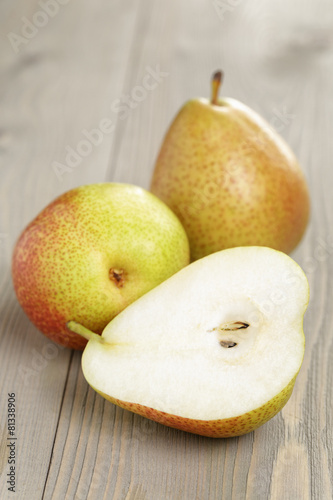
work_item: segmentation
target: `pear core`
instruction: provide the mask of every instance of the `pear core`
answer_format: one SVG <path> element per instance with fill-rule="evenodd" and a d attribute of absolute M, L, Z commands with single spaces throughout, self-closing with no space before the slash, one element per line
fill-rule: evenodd
<path fill-rule="evenodd" d="M 265 247 L 241 247 L 215 253 L 188 266 L 131 305 L 111 322 L 103 332 L 101 342 L 97 337 L 90 340 L 83 354 L 82 363 L 84 375 L 92 387 L 110 399 L 142 405 L 159 411 L 189 419 L 212 420 L 232 418 L 259 408 L 275 398 L 289 386 L 290 393 L 304 355 L 303 317 L 309 298 L 307 279 L 299 266 L 285 254 Z"/>

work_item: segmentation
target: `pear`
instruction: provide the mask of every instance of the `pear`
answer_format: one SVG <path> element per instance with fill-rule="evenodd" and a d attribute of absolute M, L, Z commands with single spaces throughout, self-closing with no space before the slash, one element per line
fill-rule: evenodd
<path fill-rule="evenodd" d="M 293 153 L 281 137 L 269 126 L 267 122 L 247 106 L 231 98 L 218 99 L 218 93 L 222 72 L 217 72 L 212 79 L 212 99 L 200 98 L 191 100 L 182 107 L 166 134 L 157 159 L 150 190 L 161 199 L 178 215 L 189 237 L 192 261 L 217 251 L 237 246 L 259 245 L 266 246 L 289 253 L 297 246 L 306 228 L 309 215 L 309 193 L 303 173 Z"/>
<path fill-rule="evenodd" d="M 82 357 L 82 369 L 87 382 L 103 397 L 121 407 L 168 426 L 205 436 L 216 437 L 238 436 L 252 431 L 273 417 L 286 403 L 292 392 L 304 355 L 303 317 L 309 300 L 308 282 L 301 268 L 286 254 L 266 247 L 240 247 L 217 252 L 191 264 L 139 299 L 116 317 L 99 336 L 74 322 L 69 322 L 68 327 L 89 340 Z"/>
<path fill-rule="evenodd" d="M 57 343 L 82 350 L 87 342 L 84 338 L 67 329 L 66 324 L 71 318 L 100 333 L 113 317 L 139 297 L 168 278 L 189 263 L 189 246 L 186 234 L 179 220 L 165 204 L 148 191 L 132 185 L 112 183 L 101 183 L 82 186 L 62 194 L 41 212 L 22 233 L 14 249 L 12 265 L 12 276 L 17 297 L 26 314 L 39 330 Z"/>

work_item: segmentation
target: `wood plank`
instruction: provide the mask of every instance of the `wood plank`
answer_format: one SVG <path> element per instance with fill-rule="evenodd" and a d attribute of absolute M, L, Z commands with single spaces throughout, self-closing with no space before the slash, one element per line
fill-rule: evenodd
<path fill-rule="evenodd" d="M 2 108 L 0 128 L 1 165 L 0 206 L 1 275 L 0 280 L 0 336 L 1 404 L 5 409 L 8 391 L 17 393 L 19 454 L 17 498 L 115 499 L 204 500 L 328 499 L 333 497 L 332 427 L 332 289 L 329 278 L 333 271 L 332 196 L 332 62 L 333 55 L 331 31 L 333 8 L 328 0 L 313 1 L 250 0 L 224 3 L 230 8 L 223 12 L 222 2 L 157 1 L 97 3 L 70 0 L 16 55 L 9 42 L 2 45 Z M 154 163 L 164 132 L 181 105 L 189 98 L 208 94 L 211 72 L 221 66 L 226 73 L 222 93 L 237 98 L 260 112 L 284 136 L 296 153 L 308 179 L 312 201 L 312 217 L 305 239 L 292 255 L 308 274 L 312 297 L 305 321 L 306 355 L 292 398 L 280 414 L 255 432 L 239 438 L 224 440 L 209 439 L 166 428 L 113 406 L 89 389 L 80 369 L 80 354 L 56 347 L 34 329 L 16 303 L 10 280 L 10 258 L 14 241 L 26 223 L 56 195 L 79 184 L 108 180 L 134 183 L 148 188 Z M 117 127 L 76 166 L 59 177 L 54 170 L 55 161 L 66 165 L 66 146 L 76 150 L 85 133 L 97 127 L 103 118 L 110 118 Z M 23 15 L 30 19 L 41 9 L 37 0 L 4 2 L 0 26 L 6 38 L 9 31 L 20 33 Z M 129 94 L 133 106 L 125 117 L 111 109 L 115 100 Z M 144 88 L 144 77 L 158 66 L 165 74 L 153 89 Z M 0 496 L 8 499 L 4 476 L 7 469 L 5 444 L 2 440 Z M 6 418 L 2 411 L 0 426 L 6 436 Z"/>
<path fill-rule="evenodd" d="M 78 142 L 84 138 L 82 131 L 94 129 L 109 111 L 109 105 L 118 95 L 124 79 L 122 59 L 126 60 L 130 48 L 131 32 L 136 10 L 130 5 L 121 10 L 121 2 L 105 3 L 96 9 L 90 2 L 72 2 L 59 7 L 59 12 L 15 53 L 9 42 L 2 46 L 2 82 L 6 92 L 3 97 L 1 118 L 2 150 L 0 213 L 1 219 L 0 231 L 2 236 L 1 311 L 2 332 L 0 353 L 2 370 L 1 385 L 2 408 L 6 407 L 7 393 L 15 391 L 17 400 L 17 420 L 19 455 L 17 471 L 18 477 L 18 494 L 23 498 L 42 498 L 51 458 L 55 437 L 61 438 L 61 428 L 57 431 L 59 418 L 63 403 L 63 396 L 71 363 L 71 351 L 59 349 L 37 332 L 20 309 L 13 293 L 10 277 L 10 258 L 14 242 L 22 229 L 37 213 L 57 195 L 77 185 L 104 181 L 113 135 L 106 135 L 101 145 L 92 149 L 91 153 L 73 170 L 57 177 L 53 167 L 53 161 L 65 163 L 66 146 L 76 149 Z M 40 8 L 39 1 L 7 3 L 2 20 L 2 30 L 5 36 L 9 32 L 22 33 L 22 16 L 32 21 Z M 6 498 L 7 484 L 1 480 L 0 498 Z M 116 14 L 123 19 L 121 24 L 109 25 Z M 72 363 L 78 371 L 80 358 L 75 356 Z M 4 411 L 0 428 L 6 428 Z M 8 466 L 3 460 L 2 471 Z M 68 378 L 68 384 L 74 381 Z"/>

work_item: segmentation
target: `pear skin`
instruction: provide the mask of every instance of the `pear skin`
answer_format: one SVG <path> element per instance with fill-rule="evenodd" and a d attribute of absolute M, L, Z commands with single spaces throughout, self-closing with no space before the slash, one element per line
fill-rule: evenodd
<path fill-rule="evenodd" d="M 86 340 L 66 328 L 66 322 L 73 318 L 100 334 L 109 321 L 136 299 L 156 286 L 189 263 L 189 247 L 187 237 L 181 223 L 168 207 L 148 191 L 135 186 L 113 183 L 103 183 L 78 187 L 61 195 L 43 210 L 22 233 L 15 247 L 12 262 L 12 277 L 17 298 L 28 317 L 40 331 L 57 343 L 68 347 L 82 350 L 86 344 Z"/>
<path fill-rule="evenodd" d="M 95 389 L 102 397 L 114 404 L 124 409 L 169 427 L 207 437 L 218 438 L 237 437 L 253 431 L 274 417 L 285 405 L 288 401 L 292 393 L 296 379 L 296 375 L 286 387 L 272 399 L 260 407 L 244 414 L 231 418 L 216 420 L 202 420 L 192 419 L 170 414 L 138 404 L 120 401 L 109 396 Z"/>
<path fill-rule="evenodd" d="M 256 245 L 269 247 L 289 253 L 294 249 L 301 239 L 308 223 L 310 202 L 308 189 L 304 175 L 291 149 L 272 127 L 262 118 L 247 106 L 231 98 L 217 99 L 218 83 L 217 73 L 213 79 L 213 96 L 211 101 L 202 98 L 190 100 L 181 109 L 166 134 L 157 159 L 151 185 L 151 191 L 167 204 L 179 217 L 189 237 L 192 261 L 214 252 L 231 247 Z"/>

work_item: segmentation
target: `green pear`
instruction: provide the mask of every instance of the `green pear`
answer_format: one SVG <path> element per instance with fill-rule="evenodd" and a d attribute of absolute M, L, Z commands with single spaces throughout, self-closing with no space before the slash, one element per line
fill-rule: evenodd
<path fill-rule="evenodd" d="M 26 314 L 39 330 L 56 342 L 72 348 L 83 349 L 86 343 L 84 339 L 66 328 L 66 323 L 72 318 L 99 333 L 115 316 L 132 302 L 171 276 L 189 263 L 189 246 L 186 234 L 179 220 L 166 205 L 148 191 L 132 185 L 112 183 L 102 183 L 79 187 L 63 194 L 46 207 L 28 226 L 20 236 L 13 253 L 12 276 L 17 297 Z"/>
<path fill-rule="evenodd" d="M 87 382 L 105 398 L 121 407 L 171 427 L 210 437 L 233 437 L 250 432 L 272 418 L 288 401 L 303 360 L 304 350 L 303 318 L 309 299 L 308 282 L 301 268 L 286 254 L 266 247 L 240 247 L 217 252 L 186 267 L 132 304 L 112 321 L 99 336 L 74 322 L 69 322 L 68 327 L 89 340 L 82 357 L 82 369 Z"/>
<path fill-rule="evenodd" d="M 192 261 L 217 251 L 230 247 L 253 245 L 266 246 L 289 253 L 293 250 L 300 240 L 306 228 L 309 215 L 309 194 L 304 176 L 294 155 L 282 138 L 255 112 L 240 102 L 229 98 L 218 99 L 218 91 L 222 73 L 218 72 L 213 77 L 212 101 L 202 98 L 191 100 L 183 106 L 168 130 L 157 159 L 150 190 L 161 199 L 178 215 L 189 237 Z"/>

